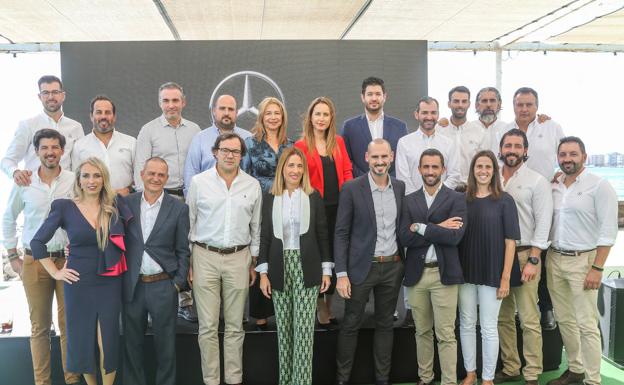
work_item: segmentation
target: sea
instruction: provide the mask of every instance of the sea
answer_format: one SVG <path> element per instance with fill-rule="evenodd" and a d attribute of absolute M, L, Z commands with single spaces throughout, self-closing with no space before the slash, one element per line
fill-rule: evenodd
<path fill-rule="evenodd" d="M 587 170 L 597 175 L 607 179 L 611 184 L 616 191 L 619 201 L 624 201 L 624 167 L 594 167 L 588 166 Z"/>

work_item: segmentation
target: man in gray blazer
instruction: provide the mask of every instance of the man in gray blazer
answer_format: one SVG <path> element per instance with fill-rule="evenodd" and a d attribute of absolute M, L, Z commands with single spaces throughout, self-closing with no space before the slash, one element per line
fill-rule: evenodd
<path fill-rule="evenodd" d="M 403 249 L 398 239 L 398 229 L 403 197 L 405 192 L 405 184 L 389 175 L 390 166 L 393 160 L 393 154 L 389 141 L 379 138 L 369 144 L 366 156 L 370 172 L 344 184 L 340 196 L 336 224 L 334 245 L 335 267 L 337 281 L 336 290 L 345 300 L 345 314 L 338 340 L 337 361 L 337 385 L 346 384 L 349 379 L 355 353 L 359 329 L 370 292 L 374 291 L 376 329 L 374 339 L 374 354 L 376 385 L 385 385 L 389 384 L 393 337 L 393 315 L 404 271 L 402 260 Z"/>
<path fill-rule="evenodd" d="M 143 346 L 148 312 L 151 316 L 157 362 L 156 385 L 174 385 L 176 381 L 176 357 L 175 350 L 178 292 L 186 286 L 190 254 L 188 238 L 189 228 L 189 210 L 185 203 L 168 195 L 164 190 L 168 177 L 168 165 L 162 158 L 154 157 L 146 160 L 141 176 L 144 186 L 144 191 L 131 194 L 125 199 L 133 214 L 125 239 L 128 270 L 123 276 L 124 296 L 124 310 L 123 314 L 125 346 L 124 384 L 146 385 L 143 363 Z"/>

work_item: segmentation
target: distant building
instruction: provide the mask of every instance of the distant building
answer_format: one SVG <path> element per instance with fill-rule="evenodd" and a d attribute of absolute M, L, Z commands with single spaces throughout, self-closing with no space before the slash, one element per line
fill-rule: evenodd
<path fill-rule="evenodd" d="M 594 155 L 590 155 L 588 159 L 588 165 L 592 165 L 596 167 L 604 167 L 605 165 L 605 155 L 603 154 L 598 154 Z"/>
<path fill-rule="evenodd" d="M 608 166 L 611 167 L 624 167 L 624 154 L 616 152 L 608 154 Z"/>

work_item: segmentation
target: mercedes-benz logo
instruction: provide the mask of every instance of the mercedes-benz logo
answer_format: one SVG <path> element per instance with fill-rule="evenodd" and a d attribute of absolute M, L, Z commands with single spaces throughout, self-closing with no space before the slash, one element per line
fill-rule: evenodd
<path fill-rule="evenodd" d="M 256 71 L 245 70 L 230 74 L 220 81 L 213 91 L 210 100 L 210 105 L 211 115 L 214 124 L 214 117 L 212 109 L 216 98 L 223 94 L 230 94 L 235 97 L 239 106 L 237 113 L 237 118 L 249 118 L 245 115 L 250 115 L 254 122 L 258 114 L 257 104 L 262 100 L 253 101 L 251 84 L 253 79 L 261 84 L 255 84 L 254 88 L 262 93 L 262 97 L 269 96 L 273 96 L 277 98 L 286 106 L 286 103 L 283 92 L 275 81 L 266 75 Z M 247 124 L 241 125 L 240 119 L 236 124 L 244 128 Z M 242 81 L 242 94 L 240 91 L 240 81 Z"/>

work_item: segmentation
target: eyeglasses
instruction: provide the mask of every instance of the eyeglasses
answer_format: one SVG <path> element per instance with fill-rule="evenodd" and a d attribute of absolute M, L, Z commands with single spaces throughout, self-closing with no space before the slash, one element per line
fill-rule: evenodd
<path fill-rule="evenodd" d="M 60 90 L 56 90 L 50 91 L 44 90 L 46 91 L 40 91 L 40 95 L 43 97 L 49 97 L 50 95 L 55 96 L 57 96 L 64 93 L 66 91 Z"/>
<path fill-rule="evenodd" d="M 226 148 L 219 148 L 218 150 L 225 156 L 233 155 L 231 156 L 236 157 L 237 157 L 241 156 L 242 152 L 241 150 L 235 149 L 234 150 Z"/>

